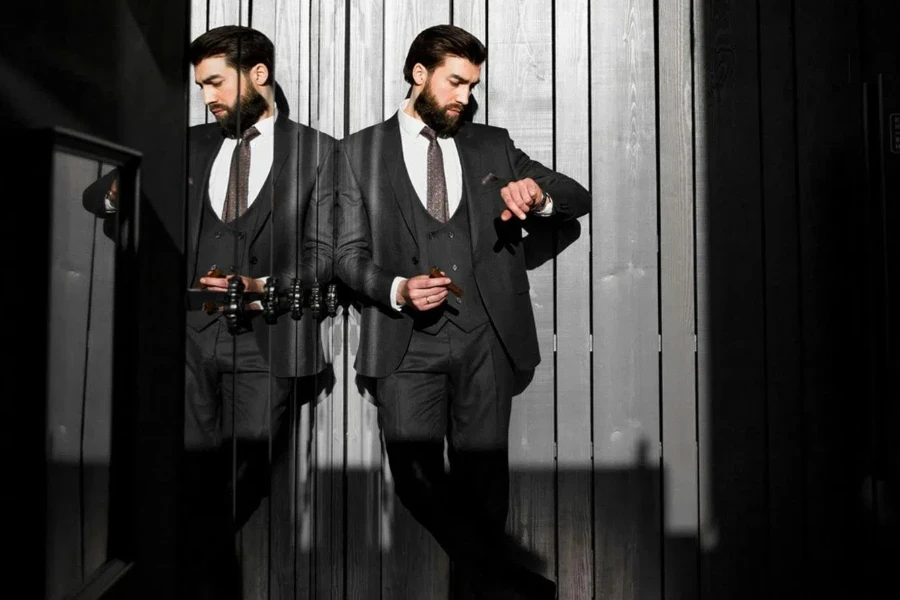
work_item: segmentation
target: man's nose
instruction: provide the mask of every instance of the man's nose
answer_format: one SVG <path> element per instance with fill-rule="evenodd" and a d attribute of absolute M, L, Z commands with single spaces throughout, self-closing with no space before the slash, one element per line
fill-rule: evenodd
<path fill-rule="evenodd" d="M 208 106 L 216 103 L 217 97 L 214 90 L 208 89 L 204 89 L 203 92 L 203 98 L 204 104 Z"/>

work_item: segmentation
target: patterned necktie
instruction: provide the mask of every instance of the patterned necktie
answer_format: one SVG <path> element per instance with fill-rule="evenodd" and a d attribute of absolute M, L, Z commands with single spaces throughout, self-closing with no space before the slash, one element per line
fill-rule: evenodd
<path fill-rule="evenodd" d="M 421 131 L 421 135 L 430 140 L 427 152 L 427 210 L 435 219 L 442 223 L 446 223 L 449 219 L 449 214 L 446 182 L 443 162 L 442 151 L 438 143 L 436 132 L 426 125 Z"/>
<path fill-rule="evenodd" d="M 251 152 L 250 141 L 261 134 L 254 126 L 245 131 L 242 137 L 238 142 L 233 152 L 231 161 L 229 178 L 222 218 L 225 223 L 230 223 L 242 215 L 247 209 Z"/>

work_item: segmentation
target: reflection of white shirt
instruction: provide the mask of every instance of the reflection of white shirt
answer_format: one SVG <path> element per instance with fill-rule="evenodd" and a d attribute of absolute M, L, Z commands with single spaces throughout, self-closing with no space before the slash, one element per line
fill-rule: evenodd
<path fill-rule="evenodd" d="M 409 176 L 422 204 L 427 209 L 427 151 L 431 140 L 420 134 L 425 123 L 403 112 L 410 100 L 406 98 L 399 107 L 398 118 L 400 127 L 403 157 Z M 462 189 L 462 174 L 460 160 L 454 138 L 439 138 L 436 139 L 442 154 L 447 191 L 448 205 L 448 214 L 452 216 L 460 204 Z"/>
<path fill-rule="evenodd" d="M 250 142 L 251 160 L 249 178 L 247 207 L 253 204 L 270 172 L 274 156 L 274 126 L 277 115 L 276 111 L 272 116 L 258 121 L 255 125 L 260 134 Z M 236 139 L 226 137 L 213 163 L 210 175 L 209 186 L 209 194 L 212 207 L 216 214 L 222 215 L 229 180 L 232 156 L 237 143 Z"/>

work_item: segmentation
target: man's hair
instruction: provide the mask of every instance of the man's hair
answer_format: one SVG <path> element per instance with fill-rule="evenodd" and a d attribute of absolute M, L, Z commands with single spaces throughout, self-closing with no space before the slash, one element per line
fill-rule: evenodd
<path fill-rule="evenodd" d="M 415 85 L 412 73 L 414 66 L 420 62 L 430 73 L 442 64 L 447 56 L 453 56 L 466 59 L 476 65 L 481 65 L 486 59 L 487 51 L 484 45 L 473 35 L 461 28 L 450 25 L 437 25 L 424 30 L 418 34 L 411 45 L 405 61 L 403 73 L 405 80 L 411 85 Z"/>
<path fill-rule="evenodd" d="M 268 86 L 274 82 L 274 46 L 270 39 L 260 32 L 245 26 L 227 25 L 209 30 L 195 39 L 189 46 L 189 58 L 194 67 L 208 57 L 224 55 L 227 65 L 246 73 L 254 66 L 261 63 L 267 67 L 269 71 Z"/>

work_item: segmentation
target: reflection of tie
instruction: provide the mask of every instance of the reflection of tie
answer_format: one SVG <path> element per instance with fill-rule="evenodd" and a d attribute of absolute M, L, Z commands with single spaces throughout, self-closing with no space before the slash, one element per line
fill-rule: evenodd
<path fill-rule="evenodd" d="M 238 142 L 233 152 L 231 161 L 229 178 L 225 202 L 221 219 L 226 223 L 230 223 L 244 213 L 247 209 L 251 151 L 249 142 L 261 134 L 254 126 L 245 131 L 242 137 Z"/>
<path fill-rule="evenodd" d="M 442 155 L 442 151 L 437 141 L 436 131 L 425 125 L 420 133 L 430 141 L 427 152 L 427 210 L 437 220 L 442 223 L 446 223 L 449 219 L 446 182 Z"/>

